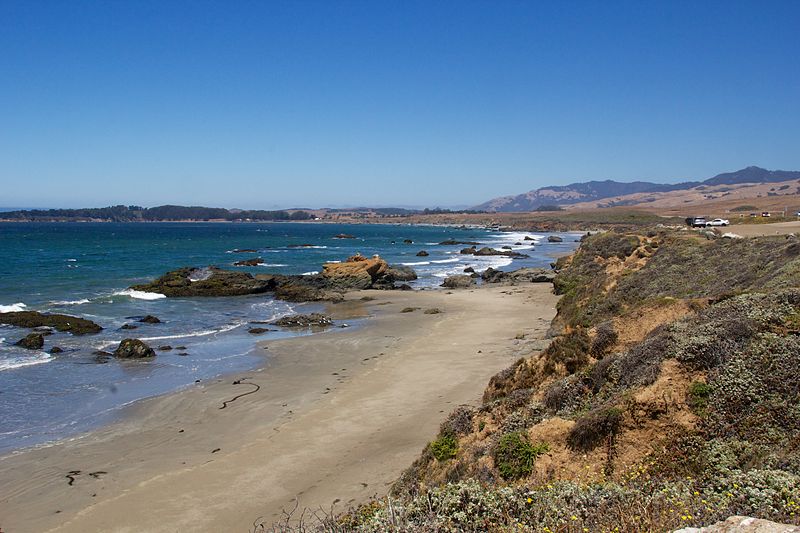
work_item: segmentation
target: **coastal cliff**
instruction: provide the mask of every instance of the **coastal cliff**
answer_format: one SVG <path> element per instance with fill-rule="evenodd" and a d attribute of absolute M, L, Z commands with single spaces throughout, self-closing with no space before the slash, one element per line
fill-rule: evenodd
<path fill-rule="evenodd" d="M 457 531 L 664 531 L 716 523 L 736 514 L 798 525 L 800 498 L 800 382 L 796 370 L 800 364 L 800 241 L 796 236 L 725 240 L 717 234 L 655 230 L 643 234 L 605 233 L 585 238 L 576 254 L 558 261 L 554 288 L 562 296 L 551 329 L 552 340 L 546 349 L 533 351 L 490 380 L 479 407 L 460 406 L 442 423 L 440 432 L 392 488 L 392 495 L 330 520 L 348 530 Z"/>

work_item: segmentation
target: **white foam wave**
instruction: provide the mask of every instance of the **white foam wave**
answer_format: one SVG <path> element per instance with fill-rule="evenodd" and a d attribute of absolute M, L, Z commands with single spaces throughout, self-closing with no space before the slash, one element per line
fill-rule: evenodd
<path fill-rule="evenodd" d="M 407 262 L 401 263 L 401 265 L 406 266 L 417 266 L 428 265 L 432 262 L 428 261 L 422 261 L 420 262 Z"/>
<path fill-rule="evenodd" d="M 257 266 L 264 267 L 284 267 L 288 266 L 287 264 L 273 263 L 262 263 Z"/>
<path fill-rule="evenodd" d="M 52 305 L 60 306 L 75 305 L 79 305 L 91 302 L 89 299 L 81 299 L 79 300 L 75 300 L 53 301 L 49 303 Z"/>
<path fill-rule="evenodd" d="M 319 274 L 319 271 L 310 271 L 302 274 L 304 276 L 316 275 Z"/>
<path fill-rule="evenodd" d="M 127 290 L 119 291 L 112 294 L 122 296 L 127 296 L 135 299 L 148 300 L 156 300 L 166 298 L 166 296 L 162 294 L 135 290 L 131 289 L 125 289 Z"/>
<path fill-rule="evenodd" d="M 227 332 L 240 327 L 243 323 L 236 323 L 234 324 L 229 324 L 218 329 L 202 330 L 194 332 L 189 332 L 180 334 L 148 337 L 141 337 L 140 340 L 147 341 L 154 341 L 174 339 L 183 339 L 197 337 L 202 337 Z M 103 349 L 109 346 L 116 344 L 116 342 L 110 342 L 108 343 L 104 343 L 100 349 Z"/>
<path fill-rule="evenodd" d="M 27 306 L 21 302 L 16 303 L 8 305 L 0 305 L 0 313 L 15 312 L 24 311 Z"/>
<path fill-rule="evenodd" d="M 76 262 L 77 260 L 78 259 L 70 258 L 65 261 L 70 262 Z"/>
<path fill-rule="evenodd" d="M 44 352 L 37 352 L 36 354 L 22 357 L 13 357 L 5 359 L 0 359 L 0 371 L 9 370 L 16 368 L 44 363 L 45 363 L 53 359 L 53 356 Z"/>
<path fill-rule="evenodd" d="M 460 261 L 461 259 L 457 257 L 453 258 L 452 258 L 441 260 L 434 260 L 430 262 L 439 264 L 444 263 L 451 263 Z"/>

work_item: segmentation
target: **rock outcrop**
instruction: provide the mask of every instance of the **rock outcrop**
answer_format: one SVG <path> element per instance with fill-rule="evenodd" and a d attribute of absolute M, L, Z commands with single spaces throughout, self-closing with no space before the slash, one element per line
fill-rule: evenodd
<path fill-rule="evenodd" d="M 551 282 L 555 279 L 556 275 L 555 271 L 539 268 L 523 268 L 509 272 L 494 269 L 490 267 L 481 274 L 482 280 L 486 283 L 522 283 L 529 282 L 533 283 L 542 282 Z"/>
<path fill-rule="evenodd" d="M 750 517 L 740 516 L 732 516 L 725 520 L 709 526 L 699 528 L 691 527 L 683 528 L 673 533 L 793 533 L 800 532 L 800 527 L 786 524 L 781 524 L 767 520 Z"/>
<path fill-rule="evenodd" d="M 0 313 L 0 324 L 5 324 L 14 326 L 27 328 L 50 327 L 62 332 L 68 332 L 74 335 L 80 335 L 91 334 L 100 332 L 103 328 L 90 320 L 61 314 L 45 314 L 33 311 L 17 311 L 19 312 Z"/>
<path fill-rule="evenodd" d="M 169 297 L 197 297 L 234 296 L 263 293 L 273 289 L 269 283 L 255 278 L 247 273 L 224 270 L 216 267 L 211 267 L 199 269 L 187 267 L 168 272 L 151 283 L 136 285 L 130 288 L 134 290 L 164 294 Z"/>
<path fill-rule="evenodd" d="M 549 235 L 551 236 L 548 236 L 547 241 L 551 243 L 558 243 L 563 242 L 563 239 L 561 237 L 553 235 Z"/>
<path fill-rule="evenodd" d="M 142 323 L 155 324 L 161 323 L 161 320 L 157 317 L 153 315 L 147 315 L 142 318 L 138 321 Z"/>
<path fill-rule="evenodd" d="M 473 286 L 477 283 L 474 278 L 468 275 L 454 275 L 446 277 L 441 286 L 447 288 L 468 288 Z"/>
<path fill-rule="evenodd" d="M 420 250 L 416 255 L 418 257 L 425 257 L 429 256 L 429 254 L 428 252 L 424 250 Z"/>
<path fill-rule="evenodd" d="M 253 258 L 245 260 L 238 261 L 233 263 L 234 266 L 257 266 L 264 263 L 264 259 L 260 258 Z"/>
<path fill-rule="evenodd" d="M 530 256 L 517 252 L 510 250 L 497 250 L 493 248 L 489 247 L 484 247 L 474 252 L 474 255 L 479 256 L 505 256 L 515 258 L 526 258 Z"/>
<path fill-rule="evenodd" d="M 44 345 L 44 338 L 42 334 L 38 333 L 32 333 L 15 343 L 15 345 L 26 349 L 35 350 L 40 350 Z"/>
<path fill-rule="evenodd" d="M 271 323 L 274 325 L 289 328 L 327 327 L 332 326 L 334 321 L 329 316 L 318 313 L 312 313 L 310 314 L 299 314 L 283 317 Z"/>
<path fill-rule="evenodd" d="M 360 255 L 350 256 L 346 261 L 339 263 L 324 263 L 321 275 L 328 283 L 330 290 L 342 291 L 356 289 L 367 289 L 387 271 L 389 267 L 386 261 L 377 256 L 370 259 Z"/>
<path fill-rule="evenodd" d="M 465 245 L 478 246 L 482 244 L 480 242 L 470 241 L 461 241 L 449 239 L 450 240 L 443 241 L 438 244 L 443 245 Z"/>
<path fill-rule="evenodd" d="M 128 359 L 138 359 L 155 357 L 156 354 L 154 350 L 144 342 L 138 339 L 132 339 L 123 339 L 113 353 L 114 357 Z"/>

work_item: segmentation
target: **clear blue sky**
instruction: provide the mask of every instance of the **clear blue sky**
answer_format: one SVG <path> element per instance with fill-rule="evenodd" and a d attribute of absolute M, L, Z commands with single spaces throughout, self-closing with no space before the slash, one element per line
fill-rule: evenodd
<path fill-rule="evenodd" d="M 672 181 L 703 178 L 753 164 L 773 169 L 800 170 L 800 2 L 622 1 L 274 1 L 0 1 L 0 206 L 99 206 L 120 203 L 151 205 L 173 203 L 255 208 L 338 205 L 472 205 L 501 194 L 520 193 L 540 186 L 592 179 Z"/>

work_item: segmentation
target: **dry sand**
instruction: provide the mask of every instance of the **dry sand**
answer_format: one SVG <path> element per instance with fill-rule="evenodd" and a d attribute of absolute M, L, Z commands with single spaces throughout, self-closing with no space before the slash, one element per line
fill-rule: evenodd
<path fill-rule="evenodd" d="M 548 283 L 515 287 L 494 287 L 460 291 L 370 292 L 349 294 L 347 303 L 329 306 L 332 313 L 347 317 L 369 315 L 363 326 L 299 338 L 262 343 L 261 349 L 270 355 L 263 369 L 213 380 L 179 392 L 139 402 L 119 422 L 69 441 L 0 458 L 0 530 L 4 533 L 57 531 L 62 532 L 246 532 L 260 519 L 268 524 L 281 519 L 282 511 L 298 507 L 340 509 L 386 493 L 391 483 L 410 465 L 450 411 L 459 404 L 476 404 L 490 376 L 541 345 L 557 302 Z M 255 389 L 255 393 L 240 397 L 220 410 L 225 401 Z M 440 314 L 423 314 L 423 309 L 440 308 Z M 405 307 L 419 307 L 415 312 L 401 313 Z M 366 294 L 375 299 L 367 302 L 359 299 Z"/>

